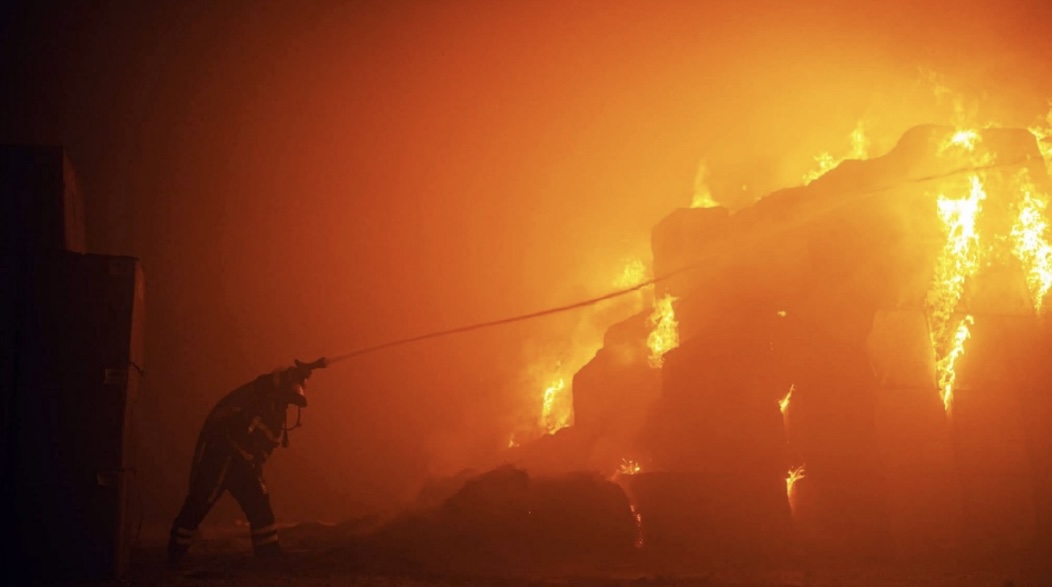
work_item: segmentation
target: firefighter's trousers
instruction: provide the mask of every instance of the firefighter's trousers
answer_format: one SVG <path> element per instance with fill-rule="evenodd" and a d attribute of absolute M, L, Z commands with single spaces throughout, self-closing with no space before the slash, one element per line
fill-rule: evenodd
<path fill-rule="evenodd" d="M 256 554 L 270 554 L 280 551 L 275 520 L 261 468 L 247 461 L 223 438 L 210 440 L 203 438 L 199 441 L 191 473 L 188 495 L 171 529 L 168 549 L 170 559 L 178 560 L 185 554 L 191 543 L 197 528 L 215 503 L 225 491 L 229 491 L 239 504 L 250 524 L 253 548 Z"/>

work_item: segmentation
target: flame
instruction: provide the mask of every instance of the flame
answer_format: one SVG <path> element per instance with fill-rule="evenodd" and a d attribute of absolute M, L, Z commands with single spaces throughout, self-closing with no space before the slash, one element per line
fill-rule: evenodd
<path fill-rule="evenodd" d="M 516 438 L 514 434 L 512 434 L 509 439 L 508 443 L 507 448 L 511 449 L 514 448 L 521 446 L 520 445 Z"/>
<path fill-rule="evenodd" d="M 931 342 L 935 351 L 937 380 L 944 403 L 948 408 L 956 377 L 953 368 L 963 349 L 963 340 L 958 341 L 961 326 L 951 327 L 951 319 L 962 297 L 965 282 L 977 272 L 980 265 L 979 235 L 976 228 L 976 221 L 981 209 L 981 202 L 987 198 L 979 176 L 972 174 L 970 178 L 970 190 L 966 197 L 953 199 L 940 194 L 937 201 L 938 214 L 946 230 L 946 241 L 936 263 L 932 285 L 926 297 L 925 304 L 929 320 Z"/>
<path fill-rule="evenodd" d="M 565 379 L 559 377 L 544 390 L 540 425 L 549 434 L 553 434 L 559 430 L 570 425 L 572 414 L 572 407 L 568 405 L 569 392 L 566 388 Z"/>
<path fill-rule="evenodd" d="M 708 186 L 708 169 L 704 160 L 699 165 L 694 182 L 694 190 L 690 207 L 693 208 L 710 208 L 720 206 L 713 198 L 710 190 Z"/>
<path fill-rule="evenodd" d="M 1011 231 L 1011 239 L 1013 243 L 1013 253 L 1020 261 L 1026 273 L 1028 287 L 1035 310 L 1039 314 L 1044 310 L 1044 298 L 1052 285 L 1052 246 L 1047 239 L 1048 225 L 1045 214 L 1048 204 L 1048 198 L 1039 196 L 1025 169 L 1018 182 L 1022 196 L 1018 204 L 1018 213 Z"/>
<path fill-rule="evenodd" d="M 951 149 L 958 148 L 968 152 L 973 152 L 981 139 L 977 131 L 972 129 L 958 130 L 941 144 L 938 152 L 942 154 Z"/>
<path fill-rule="evenodd" d="M 956 157 L 967 156 L 966 163 L 974 167 L 984 166 L 994 164 L 994 153 L 990 151 L 981 152 L 976 149 L 983 142 L 979 131 L 971 128 L 959 128 L 941 142 L 938 148 L 938 155 L 945 157 Z"/>
<path fill-rule="evenodd" d="M 621 274 L 615 280 L 614 285 L 619 289 L 626 289 L 634 287 L 644 282 L 647 276 L 647 269 L 643 261 L 637 257 L 626 258 Z"/>
<path fill-rule="evenodd" d="M 828 152 L 823 152 L 814 157 L 817 167 L 803 176 L 804 186 L 811 183 L 839 165 L 842 161 L 849 159 L 864 160 L 868 158 L 869 148 L 869 141 L 865 133 L 863 122 L 859 120 L 850 136 L 851 149 L 847 155 L 837 158 Z"/>
<path fill-rule="evenodd" d="M 813 158 L 818 165 L 817 169 L 810 171 L 803 176 L 803 180 L 805 185 L 809 184 L 837 166 L 841 161 L 832 156 L 829 152 L 823 152 Z"/>
<path fill-rule="evenodd" d="M 964 353 L 964 344 L 970 337 L 970 326 L 974 324 L 974 320 L 971 315 L 967 315 L 959 323 L 952 340 L 952 344 L 947 354 L 936 363 L 936 369 L 939 374 L 939 386 L 940 396 L 943 402 L 945 411 L 950 415 L 952 407 L 954 387 L 957 375 L 955 370 L 957 362 Z"/>
<path fill-rule="evenodd" d="M 850 136 L 851 148 L 848 159 L 866 160 L 869 155 L 869 140 L 865 133 L 863 122 L 859 120 Z"/>
<path fill-rule="evenodd" d="M 647 339 L 647 345 L 651 352 L 649 359 L 649 363 L 652 368 L 660 368 L 663 364 L 663 356 L 670 350 L 679 346 L 678 329 L 678 324 L 675 318 L 673 304 L 678 298 L 667 293 L 662 299 L 654 301 L 654 309 L 649 321 L 654 326 Z"/>
<path fill-rule="evenodd" d="M 795 501 L 795 486 L 798 481 L 805 478 L 805 465 L 800 465 L 799 467 L 793 468 L 788 471 L 788 475 L 786 479 L 786 490 L 787 498 L 790 504 L 790 508 L 795 512 L 796 506 Z"/>
<path fill-rule="evenodd" d="M 791 385 L 786 395 L 780 400 L 778 402 L 781 413 L 785 416 L 789 407 L 792 395 L 795 390 L 795 384 L 791 384 Z"/>
<path fill-rule="evenodd" d="M 559 351 L 556 355 L 546 354 L 547 359 L 537 361 L 531 369 L 527 379 L 531 406 L 529 428 L 536 422 L 539 430 L 534 429 L 536 435 L 551 434 L 574 424 L 572 379 L 564 379 L 565 374 L 577 372 L 603 345 L 602 330 L 597 331 L 591 319 L 580 324 L 567 348 Z M 626 290 L 638 286 L 648 279 L 649 269 L 640 257 L 624 257 L 622 269 L 610 282 L 619 289 Z M 651 286 L 639 289 L 631 299 L 631 303 L 618 308 L 612 307 L 594 317 L 628 316 L 638 312 L 643 308 L 644 291 Z M 539 417 L 536 411 L 536 398 L 535 391 L 543 388 Z M 555 368 L 544 367 L 557 357 Z"/>
<path fill-rule="evenodd" d="M 619 470 L 620 475 L 634 475 L 640 473 L 642 470 L 640 465 L 637 461 L 623 458 Z"/>
<path fill-rule="evenodd" d="M 644 536 L 642 528 L 642 517 L 635 504 L 630 502 L 629 507 L 634 520 L 636 537 L 635 535 L 634 547 L 638 549 L 644 547 Z"/>

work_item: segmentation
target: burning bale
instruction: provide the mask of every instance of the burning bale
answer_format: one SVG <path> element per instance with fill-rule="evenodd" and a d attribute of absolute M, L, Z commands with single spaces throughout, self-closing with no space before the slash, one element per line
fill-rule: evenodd
<path fill-rule="evenodd" d="M 781 555 L 802 548 L 814 556 L 904 558 L 1019 552 L 1049 543 L 1052 475 L 1052 418 L 1044 357 L 1052 348 L 1044 321 L 1045 295 L 1052 286 L 1052 256 L 1045 210 L 1050 187 L 1044 161 L 1031 132 L 1008 129 L 966 130 L 925 125 L 908 131 L 888 155 L 865 161 L 848 160 L 802 187 L 779 191 L 734 214 L 717 207 L 678 210 L 656 226 L 653 237 L 655 274 L 675 276 L 659 284 L 655 297 L 670 295 L 681 345 L 663 358 L 660 393 L 654 393 L 637 356 L 646 335 L 640 315 L 612 329 L 603 350 L 575 378 L 580 425 L 598 436 L 616 435 L 618 450 L 648 456 L 646 470 L 627 481 L 641 520 L 647 548 L 724 554 Z"/>
<path fill-rule="evenodd" d="M 1052 543 L 1052 404 L 1045 294 L 1052 288 L 1052 253 L 1044 208 L 1049 188 L 1044 162 L 1030 132 L 998 129 L 974 131 L 928 126 L 911 129 L 891 152 L 874 160 L 845 161 L 802 187 L 779 191 L 736 213 L 717 207 L 678 210 L 655 227 L 652 240 L 656 273 L 664 276 L 648 294 L 651 307 L 611 326 L 594 358 L 572 377 L 574 425 L 558 426 L 507 453 L 518 468 L 504 467 L 466 480 L 436 506 L 398 521 L 378 534 L 378 541 L 431 567 L 513 569 L 589 561 L 614 561 L 642 548 L 647 559 L 696 567 L 783 562 L 799 555 L 818 560 L 931 560 L 1027 553 Z"/>

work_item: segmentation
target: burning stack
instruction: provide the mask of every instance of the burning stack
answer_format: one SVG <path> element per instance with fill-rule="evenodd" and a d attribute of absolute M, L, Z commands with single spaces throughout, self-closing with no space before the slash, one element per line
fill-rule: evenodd
<path fill-rule="evenodd" d="M 1030 131 L 999 129 L 974 131 L 924 125 L 908 132 L 888 155 L 867 161 L 846 161 L 806 186 L 777 192 L 732 215 L 719 208 L 679 209 L 654 228 L 654 273 L 677 276 L 658 285 L 672 298 L 682 344 L 665 356 L 659 383 L 643 361 L 643 315 L 611 328 L 605 346 L 574 380 L 577 427 L 599 438 L 624 429 L 628 412 L 641 423 L 616 445 L 645 456 L 644 470 L 626 484 L 641 516 L 646 545 L 720 557 L 778 557 L 804 548 L 811 555 L 852 558 L 937 556 L 958 553 L 998 555 L 1048 544 L 1052 507 L 1052 399 L 1048 393 L 1046 357 L 1052 343 L 1042 318 L 1052 267 L 1044 209 L 1050 189 L 1042 154 Z"/>
<path fill-rule="evenodd" d="M 1052 254 L 1045 211 L 1050 178 L 1033 131 L 994 129 L 975 131 L 925 125 L 911 130 L 883 158 L 844 161 L 801 187 L 776 192 L 735 214 L 715 206 L 677 210 L 654 228 L 652 244 L 658 281 L 648 309 L 609 327 L 600 350 L 572 379 L 574 423 L 548 426 L 551 399 L 566 383 L 546 389 L 543 420 L 549 433 L 515 452 L 534 478 L 519 469 L 499 469 L 467 482 L 409 535 L 427 527 L 442 544 L 486 544 L 493 559 L 510 560 L 526 552 L 525 565 L 580 555 L 619 561 L 632 545 L 669 564 L 781 563 L 796 555 L 825 560 L 922 560 L 1018 554 L 1052 548 L 1052 396 L 1050 392 L 1052 334 L 1045 324 L 1046 294 L 1052 286 Z M 535 475 L 585 468 L 610 473 L 612 477 Z M 546 548 L 555 536 L 566 539 L 554 551 Z"/>

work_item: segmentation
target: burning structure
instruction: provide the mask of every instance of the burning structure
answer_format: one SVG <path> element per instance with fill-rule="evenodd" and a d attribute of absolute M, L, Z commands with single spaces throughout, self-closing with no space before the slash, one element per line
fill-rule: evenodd
<path fill-rule="evenodd" d="M 627 515 L 636 518 L 641 543 L 657 553 L 689 556 L 693 561 L 774 560 L 801 554 L 831 558 L 908 560 L 960 556 L 998 556 L 1052 545 L 1052 398 L 1048 393 L 1046 356 L 1052 344 L 1045 317 L 1052 276 L 1052 247 L 1047 240 L 1048 148 L 1039 129 L 964 129 L 925 125 L 911 129 L 882 157 L 828 162 L 801 187 L 778 191 L 735 213 L 715 205 L 708 192 L 697 207 L 676 210 L 653 229 L 655 288 L 652 307 L 608 328 L 601 350 L 572 378 L 574 425 L 544 440 L 542 452 L 558 452 L 565 468 L 612 471 L 630 498 Z M 854 156 L 866 155 L 860 139 Z"/>

